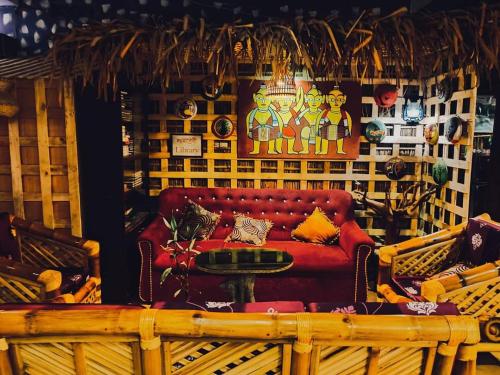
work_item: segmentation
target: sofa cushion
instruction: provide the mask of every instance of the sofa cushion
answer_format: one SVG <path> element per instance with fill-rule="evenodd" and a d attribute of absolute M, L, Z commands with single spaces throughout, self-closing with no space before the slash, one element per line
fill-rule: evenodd
<path fill-rule="evenodd" d="M 268 241 L 263 248 L 282 250 L 287 251 L 293 258 L 293 268 L 284 272 L 291 273 L 328 272 L 345 272 L 346 274 L 353 273 L 352 261 L 348 258 L 345 252 L 337 245 L 330 246 L 318 244 L 305 243 L 294 241 Z M 207 240 L 197 242 L 194 249 L 203 252 L 216 249 L 239 248 L 258 248 L 263 246 L 255 246 L 234 242 L 225 242 L 222 240 Z M 163 270 L 171 266 L 171 258 L 169 252 L 163 252 L 154 261 L 153 268 L 157 270 Z M 181 242 L 181 246 L 187 246 L 188 242 Z"/>
<path fill-rule="evenodd" d="M 242 214 L 235 214 L 235 223 L 231 233 L 224 241 L 231 241 L 242 242 L 261 246 L 265 244 L 268 232 L 272 228 L 273 224 L 269 219 L 257 219 L 246 216 Z"/>
<path fill-rule="evenodd" d="M 335 313 L 365 315 L 428 315 L 460 315 L 456 305 L 452 303 L 415 302 L 397 303 L 395 304 L 379 302 L 353 303 L 340 303 L 310 303 L 307 307 L 309 312 Z"/>
<path fill-rule="evenodd" d="M 216 226 L 220 219 L 220 215 L 209 211 L 200 205 L 190 200 L 189 201 L 185 208 L 178 230 L 180 239 L 189 240 L 193 237 L 193 232 L 196 228 L 196 239 L 203 240 L 209 239 L 216 227 Z"/>
<path fill-rule="evenodd" d="M 292 238 L 302 241 L 321 244 L 332 244 L 337 240 L 340 234 L 340 228 L 334 225 L 320 207 L 316 207 L 312 214 L 308 217 L 292 231 Z"/>
<path fill-rule="evenodd" d="M 62 281 L 60 289 L 62 294 L 68 293 L 73 294 L 77 292 L 84 284 L 88 278 L 88 272 L 82 267 L 63 267 L 61 268 L 56 268 L 57 271 L 61 272 L 62 277 Z"/>
<path fill-rule="evenodd" d="M 238 312 L 261 313 L 291 313 L 304 312 L 305 308 L 304 304 L 300 301 L 271 301 L 246 303 L 224 302 L 202 302 L 198 303 L 192 302 L 172 302 L 158 301 L 153 304 L 151 308 L 158 309 L 181 310 L 198 310 L 214 312 Z"/>
<path fill-rule="evenodd" d="M 421 296 L 421 284 L 427 279 L 423 276 L 393 276 L 392 280 L 394 284 L 399 291 L 401 293 L 405 296 L 413 300 L 418 301 L 422 301 L 423 299 Z"/>

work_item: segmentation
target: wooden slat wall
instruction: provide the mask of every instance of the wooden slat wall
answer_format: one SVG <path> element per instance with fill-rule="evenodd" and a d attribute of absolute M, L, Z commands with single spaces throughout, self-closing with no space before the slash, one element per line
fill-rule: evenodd
<path fill-rule="evenodd" d="M 163 189 L 176 186 L 191 187 L 203 186 L 212 187 L 235 187 L 309 189 L 330 189 L 334 188 L 352 191 L 355 187 L 353 181 L 358 181 L 367 187 L 369 198 L 384 199 L 386 186 L 390 186 L 391 194 L 395 199 L 402 187 L 421 179 L 421 164 L 424 146 L 423 125 L 409 126 L 402 120 L 403 95 L 407 85 L 418 85 L 417 81 L 400 80 L 399 98 L 393 111 L 381 111 L 374 101 L 372 94 L 373 87 L 379 83 L 391 82 L 395 84 L 397 80 L 375 79 L 363 85 L 362 110 L 361 124 L 366 124 L 374 118 L 379 118 L 388 126 L 390 134 L 379 144 L 369 144 L 364 136 L 361 136 L 360 155 L 356 161 L 337 161 L 333 160 L 319 161 L 299 159 L 282 160 L 248 159 L 237 159 L 237 139 L 236 132 L 226 140 L 230 145 L 230 152 L 218 152 L 216 146 L 219 141 L 211 132 L 212 121 L 220 115 L 227 115 L 236 125 L 237 117 L 237 87 L 235 83 L 227 84 L 224 94 L 215 102 L 205 101 L 199 93 L 201 80 L 206 76 L 194 73 L 181 81 L 173 82 L 166 93 L 153 93 L 149 94 L 150 112 L 148 119 L 148 133 L 150 141 L 150 194 L 155 197 Z M 194 159 L 171 159 L 168 148 L 170 133 L 191 133 L 202 133 L 206 143 L 205 162 Z M 401 156 L 413 172 L 398 181 L 390 181 L 383 172 L 383 164 L 392 156 Z M 182 121 L 172 113 L 176 99 L 184 96 L 191 96 L 198 102 L 198 114 L 193 120 Z M 371 235 L 383 236 L 385 232 L 383 222 L 366 210 L 358 210 L 357 215 L 359 224 Z M 402 225 L 402 237 L 414 236 L 417 232 L 419 219 L 416 213 L 412 218 L 404 219 Z M 297 170 L 289 167 L 293 163 L 297 163 Z M 220 163 L 229 163 L 225 167 Z"/>
<path fill-rule="evenodd" d="M 72 87 L 69 83 L 63 95 L 61 81 L 37 80 L 16 80 L 15 91 L 20 107 L 18 115 L 12 119 L 0 118 L 0 211 L 8 211 L 26 219 L 40 222 L 48 227 L 64 230 L 81 237 L 81 222 L 78 181 L 78 165 Z"/>

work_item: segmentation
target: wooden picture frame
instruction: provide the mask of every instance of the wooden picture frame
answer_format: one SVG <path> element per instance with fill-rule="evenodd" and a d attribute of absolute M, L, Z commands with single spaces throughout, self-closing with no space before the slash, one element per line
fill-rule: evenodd
<path fill-rule="evenodd" d="M 171 157 L 203 157 L 202 140 L 202 134 L 171 134 L 170 143 Z"/>

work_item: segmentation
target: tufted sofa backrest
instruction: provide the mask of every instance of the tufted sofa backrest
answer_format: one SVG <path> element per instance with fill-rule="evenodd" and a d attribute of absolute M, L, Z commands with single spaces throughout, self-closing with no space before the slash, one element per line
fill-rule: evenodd
<path fill-rule="evenodd" d="M 314 211 L 315 207 L 319 206 L 335 224 L 341 226 L 345 221 L 354 218 L 352 197 L 350 193 L 340 190 L 311 190 L 247 189 L 209 188 L 168 188 L 161 192 L 159 198 L 159 212 L 168 219 L 173 215 L 179 219 L 189 199 L 199 204 L 207 210 L 221 214 L 221 219 L 212 237 L 216 239 L 223 239 L 229 235 L 234 224 L 233 213 L 242 213 L 254 218 L 266 218 L 271 220 L 274 224 L 267 238 L 269 240 L 291 240 L 291 231 L 309 215 Z"/>

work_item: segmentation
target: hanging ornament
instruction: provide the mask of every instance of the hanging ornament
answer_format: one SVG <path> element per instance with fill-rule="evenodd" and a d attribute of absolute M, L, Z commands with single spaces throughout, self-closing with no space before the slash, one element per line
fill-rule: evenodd
<path fill-rule="evenodd" d="M 398 157 L 393 157 L 386 162 L 384 166 L 384 170 L 387 177 L 392 180 L 398 180 L 405 176 L 406 172 L 406 165 L 404 161 L 400 158 Z"/>
<path fill-rule="evenodd" d="M 461 118 L 457 116 L 453 116 L 446 121 L 445 126 L 445 134 L 448 141 L 454 144 L 459 142 L 464 132 L 464 123 Z"/>
<path fill-rule="evenodd" d="M 442 159 L 438 159 L 436 163 L 433 165 L 432 170 L 432 176 L 434 181 L 437 185 L 442 186 L 448 181 L 448 167 L 446 163 Z"/>
<path fill-rule="evenodd" d="M 447 76 L 437 84 L 436 88 L 437 92 L 437 97 L 443 102 L 450 100 L 453 94 L 453 87 L 452 80 Z"/>
<path fill-rule="evenodd" d="M 177 100 L 175 104 L 175 114 L 180 118 L 184 120 L 188 120 L 193 118 L 196 115 L 197 111 L 197 105 L 195 101 L 191 98 L 184 97 Z"/>
<path fill-rule="evenodd" d="M 427 124 L 424 129 L 424 137 L 426 142 L 431 145 L 435 145 L 438 143 L 439 137 L 439 129 L 437 124 L 431 123 L 432 124 Z"/>
<path fill-rule="evenodd" d="M 4 116 L 8 118 L 14 117 L 19 111 L 19 107 L 11 91 L 13 86 L 12 82 L 5 80 L 0 80 L 0 116 Z"/>
<path fill-rule="evenodd" d="M 366 126 L 365 132 L 365 136 L 370 143 L 378 143 L 382 141 L 385 137 L 386 133 L 386 128 L 385 124 L 381 121 L 377 119 L 370 121 Z"/>
<path fill-rule="evenodd" d="M 374 93 L 374 100 L 378 106 L 384 108 L 388 108 L 392 107 L 395 103 L 398 97 L 398 90 L 396 86 L 391 84 L 380 84 L 375 88 Z"/>
<path fill-rule="evenodd" d="M 223 85 L 219 85 L 216 75 L 209 75 L 203 79 L 201 83 L 202 87 L 202 91 L 201 94 L 203 98 L 210 101 L 214 101 L 218 99 L 222 94 L 223 89 Z"/>

